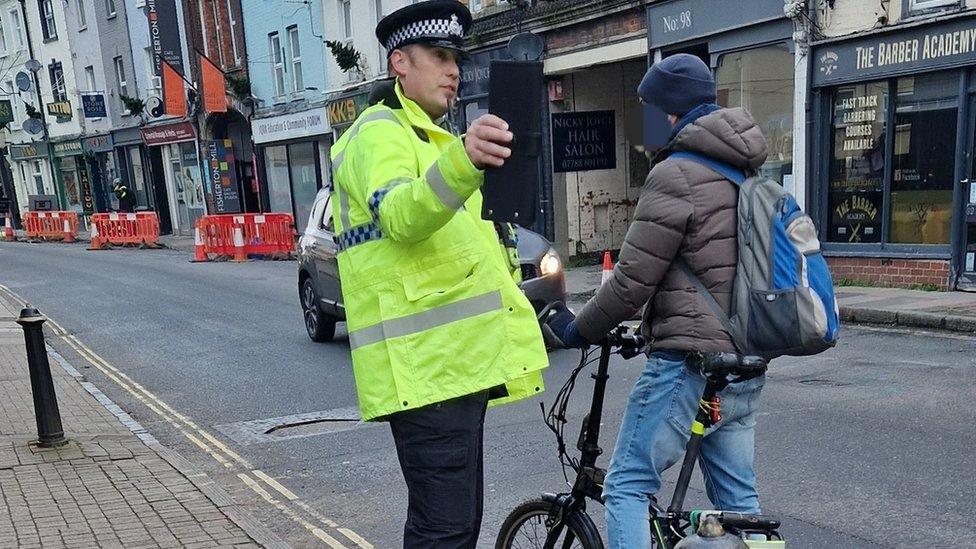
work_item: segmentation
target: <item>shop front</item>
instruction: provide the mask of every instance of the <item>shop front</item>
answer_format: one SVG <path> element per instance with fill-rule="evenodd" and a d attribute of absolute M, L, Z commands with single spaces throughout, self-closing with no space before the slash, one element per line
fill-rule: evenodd
<path fill-rule="evenodd" d="M 727 2 L 720 0 L 676 0 L 652 3 L 647 9 L 649 47 L 655 60 L 677 53 L 690 53 L 698 56 L 713 69 L 716 82 L 718 104 L 724 107 L 742 107 L 749 111 L 762 130 L 769 147 L 769 155 L 762 169 L 763 174 L 779 182 L 800 198 L 804 190 L 795 188 L 793 176 L 794 82 L 794 61 L 793 24 L 784 14 L 783 0 L 755 0 L 737 3 L 736 9 L 727 9 Z M 655 128 L 647 128 L 652 145 L 662 146 L 670 132 L 663 114 L 649 107 L 648 119 Z"/>
<path fill-rule="evenodd" d="M 143 157 L 143 144 L 141 130 L 136 127 L 114 131 L 112 134 L 115 151 L 118 162 L 120 176 L 129 189 L 134 194 L 136 210 L 157 210 L 157 200 L 149 178 L 147 174 L 148 169 Z"/>
<path fill-rule="evenodd" d="M 890 30 L 848 40 L 818 44 L 813 51 L 814 125 L 814 185 L 817 197 L 815 210 L 825 250 L 836 278 L 898 286 L 976 289 L 976 214 L 976 187 L 969 183 L 976 178 L 972 164 L 976 113 L 976 17 L 954 17 L 937 23 Z"/>
<path fill-rule="evenodd" d="M 95 211 L 94 199 L 88 170 L 85 164 L 83 148 L 81 142 L 77 140 L 52 143 L 51 150 L 55 165 L 55 172 L 60 185 L 64 188 L 67 204 L 66 209 L 89 215 Z"/>
<path fill-rule="evenodd" d="M 81 142 L 86 166 L 94 196 L 95 209 L 99 212 L 118 211 L 118 200 L 115 195 L 113 182 L 119 173 L 113 149 L 113 141 L 111 133 L 83 138 Z"/>
<path fill-rule="evenodd" d="M 157 189 L 155 196 L 165 198 L 165 211 L 161 204 L 158 210 L 162 227 L 167 224 L 173 234 L 192 234 L 195 221 L 207 213 L 207 197 L 205 192 L 196 134 L 191 124 L 187 122 L 173 124 L 145 127 L 141 131 L 143 141 L 148 152 L 151 180 L 151 187 Z"/>
<path fill-rule="evenodd" d="M 15 189 L 22 215 L 28 210 L 30 197 L 39 195 L 58 196 L 57 186 L 50 176 L 49 154 L 47 142 L 33 142 L 31 143 L 12 143 L 7 147 L 13 175 Z"/>
<path fill-rule="evenodd" d="M 294 217 L 297 231 L 303 232 L 307 224 L 316 193 L 330 181 L 328 158 L 333 128 L 330 123 L 330 109 L 323 106 L 303 111 L 252 120 L 252 133 L 263 169 L 265 200 L 269 211 L 291 213 Z"/>

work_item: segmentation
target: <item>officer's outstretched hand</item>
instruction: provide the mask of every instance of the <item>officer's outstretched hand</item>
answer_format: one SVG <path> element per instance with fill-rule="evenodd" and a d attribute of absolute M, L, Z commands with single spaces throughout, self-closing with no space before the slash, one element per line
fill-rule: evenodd
<path fill-rule="evenodd" d="M 511 156 L 511 149 L 506 146 L 511 142 L 514 136 L 508 129 L 508 123 L 495 115 L 487 114 L 480 117 L 473 122 L 466 133 L 464 140 L 465 149 L 473 165 L 479 169 L 484 169 L 490 167 L 501 167 L 507 158 Z"/>

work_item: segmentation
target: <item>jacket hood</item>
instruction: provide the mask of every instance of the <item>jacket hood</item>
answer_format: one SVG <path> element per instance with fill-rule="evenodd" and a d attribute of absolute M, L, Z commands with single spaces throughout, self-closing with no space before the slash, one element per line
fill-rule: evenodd
<path fill-rule="evenodd" d="M 671 145 L 672 150 L 687 150 L 701 153 L 739 168 L 756 169 L 765 162 L 767 155 L 767 143 L 759 127 L 748 112 L 741 107 L 721 109 L 712 113 L 702 116 L 679 131 Z"/>

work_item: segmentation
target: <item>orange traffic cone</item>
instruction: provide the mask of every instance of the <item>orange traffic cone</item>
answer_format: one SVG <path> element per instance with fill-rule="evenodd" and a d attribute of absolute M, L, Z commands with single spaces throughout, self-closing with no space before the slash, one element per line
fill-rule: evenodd
<path fill-rule="evenodd" d="M 603 267 L 601 279 L 601 285 L 605 284 L 611 277 L 613 268 L 610 251 L 605 251 L 603 258 Z"/>
<path fill-rule="evenodd" d="M 91 230 L 90 245 L 87 250 L 103 250 L 103 244 L 99 234 L 98 229 L 97 223 L 92 220 L 91 226 Z"/>
<path fill-rule="evenodd" d="M 13 228 L 10 213 L 5 217 L 5 240 L 8 242 L 12 242 L 16 241 L 16 237 Z"/>
<path fill-rule="evenodd" d="M 209 262 L 209 257 L 205 250 L 204 243 L 199 223 L 197 223 L 195 227 L 195 254 L 191 262 Z"/>
<path fill-rule="evenodd" d="M 63 219 L 63 233 L 64 235 L 63 242 L 68 243 L 74 243 L 75 239 L 73 234 L 71 230 L 70 224 L 68 219 Z"/>
<path fill-rule="evenodd" d="M 243 229 L 239 226 L 234 226 L 234 242 L 235 252 L 233 262 L 247 262 L 247 256 L 245 252 L 243 234 Z"/>

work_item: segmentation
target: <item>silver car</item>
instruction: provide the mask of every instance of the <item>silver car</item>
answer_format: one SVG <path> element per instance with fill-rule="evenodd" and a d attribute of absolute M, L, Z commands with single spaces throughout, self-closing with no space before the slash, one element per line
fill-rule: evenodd
<path fill-rule="evenodd" d="M 345 320 L 336 256 L 332 216 L 331 195 L 327 189 L 321 189 L 317 195 L 305 230 L 299 241 L 299 262 L 298 285 L 306 330 L 311 340 L 320 342 L 333 340 L 337 322 Z M 560 257 L 545 238 L 535 232 L 519 227 L 518 232 L 518 247 L 523 281 L 521 287 L 535 309 L 539 311 L 548 304 L 558 301 L 565 301 L 565 282 L 563 268 Z"/>

